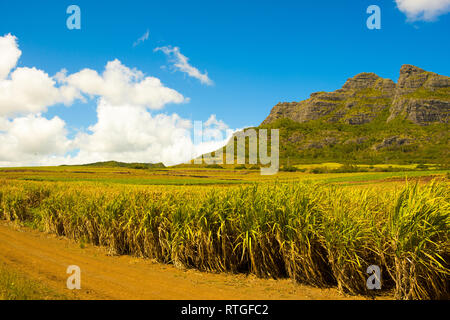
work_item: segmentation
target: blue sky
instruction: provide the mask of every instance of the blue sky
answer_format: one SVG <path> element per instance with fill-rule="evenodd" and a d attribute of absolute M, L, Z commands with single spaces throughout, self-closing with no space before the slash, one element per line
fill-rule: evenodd
<path fill-rule="evenodd" d="M 328 1 L 124 1 L 18 1 L 0 1 L 0 35 L 13 34 L 22 53 L 16 67 L 35 67 L 53 76 L 64 67 L 69 75 L 86 68 L 102 73 L 107 62 L 117 59 L 128 68 L 136 68 L 148 76 L 159 78 L 164 86 L 175 90 L 190 101 L 182 103 L 168 103 L 160 110 L 146 110 L 153 116 L 162 113 L 169 115 L 176 114 L 183 119 L 205 121 L 213 114 L 231 129 L 259 125 L 278 101 L 298 101 L 308 98 L 311 92 L 337 90 L 349 78 L 360 72 L 373 72 L 396 81 L 401 64 L 413 64 L 430 71 L 450 75 L 448 34 L 450 29 L 449 15 L 442 11 L 432 16 L 432 21 L 414 20 L 407 6 L 400 11 L 395 1 L 360 0 Z M 94 98 L 84 101 L 76 100 L 68 106 L 57 103 L 41 114 L 46 120 L 57 116 L 65 122 L 68 140 L 97 122 L 98 100 Z M 208 85 L 174 68 L 168 56 L 161 51 L 154 51 L 158 47 L 178 48 L 190 64 L 213 81 L 213 85 Z M 81 30 L 68 30 L 66 26 L 66 8 L 73 3 L 81 8 Z M 369 30 L 366 26 L 367 6 L 377 4 L 381 9 L 381 30 Z M 149 30 L 148 40 L 132 45 Z M 66 154 L 76 154 L 77 148 Z"/>

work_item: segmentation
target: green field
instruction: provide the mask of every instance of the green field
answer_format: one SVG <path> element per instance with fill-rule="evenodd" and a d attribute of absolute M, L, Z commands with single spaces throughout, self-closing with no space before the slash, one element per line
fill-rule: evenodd
<path fill-rule="evenodd" d="M 261 176 L 259 170 L 241 169 L 233 169 L 237 166 L 226 166 L 222 169 L 215 169 L 191 166 L 178 166 L 170 168 L 146 169 L 138 169 L 118 167 L 103 167 L 69 166 L 47 167 L 11 168 L 0 168 L 0 179 L 8 180 L 47 182 L 82 182 L 90 184 L 103 184 L 152 185 L 182 186 L 197 185 L 233 185 L 279 181 L 313 181 L 325 183 L 349 183 L 356 182 L 365 183 L 388 182 L 388 180 L 406 180 L 410 178 L 416 178 L 430 176 L 444 176 L 449 173 L 450 169 L 432 165 L 426 170 L 418 170 L 416 165 L 376 165 L 371 168 L 367 165 L 360 165 L 356 166 L 363 172 L 330 172 L 344 166 L 337 163 L 322 163 L 324 164 L 301 165 L 295 167 L 300 170 L 296 172 L 286 172 L 280 171 L 277 175 L 267 176 Z M 316 171 L 324 171 L 324 173 L 313 173 Z"/>

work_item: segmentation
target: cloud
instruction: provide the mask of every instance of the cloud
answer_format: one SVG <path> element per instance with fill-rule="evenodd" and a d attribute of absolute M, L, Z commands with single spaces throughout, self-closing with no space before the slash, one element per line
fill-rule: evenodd
<path fill-rule="evenodd" d="M 169 103 L 181 103 L 190 101 L 175 90 L 164 86 L 158 78 L 152 77 L 145 77 L 143 73 L 136 69 L 131 69 L 123 65 L 120 61 L 116 59 L 107 63 L 103 74 L 99 75 L 96 70 L 88 69 L 84 69 L 79 72 L 66 76 L 62 73 L 58 74 L 59 81 L 66 84 L 70 88 L 74 88 L 90 96 L 100 96 L 110 104 L 115 105 L 122 105 L 126 104 L 154 109 L 160 109 Z"/>
<path fill-rule="evenodd" d="M 173 165 L 186 162 L 203 154 L 213 151 L 226 144 L 236 130 L 230 130 L 227 125 L 213 115 L 203 124 L 203 138 L 195 137 L 193 133 L 193 124 L 191 120 L 185 119 L 174 113 L 170 115 L 160 113 L 153 116 L 148 110 L 131 105 L 111 105 L 105 100 L 100 97 L 97 107 L 97 122 L 86 130 L 80 132 L 72 139 L 67 138 L 66 123 L 57 116 L 49 120 L 39 115 L 30 115 L 9 120 L 0 117 L 0 166 L 52 165 L 69 164 L 81 164 L 112 160 L 127 162 L 140 162 L 153 163 L 162 162 L 166 165 Z"/>
<path fill-rule="evenodd" d="M 202 73 L 196 68 L 192 66 L 188 63 L 189 59 L 181 53 L 179 47 L 164 46 L 166 47 L 159 47 L 154 49 L 154 51 L 161 51 L 168 57 L 170 62 L 172 62 L 174 67 L 178 70 L 187 74 L 191 77 L 198 79 L 202 84 L 211 85 L 214 83 L 208 76 L 207 72 Z"/>
<path fill-rule="evenodd" d="M 169 103 L 180 103 L 190 101 L 175 90 L 164 86 L 158 78 L 147 76 L 142 72 L 136 69 L 131 69 L 125 66 L 117 59 L 107 63 L 102 75 L 91 69 L 85 69 L 67 76 L 67 70 L 63 69 L 52 77 L 42 70 L 26 67 L 15 68 L 22 51 L 18 50 L 17 38 L 9 34 L 0 38 L 0 116 L 13 116 L 19 114 L 37 113 L 46 112 L 48 107 L 60 103 L 71 105 L 75 99 L 102 97 L 114 105 L 130 104 L 141 107 L 146 107 L 152 109 L 160 109 Z"/>
<path fill-rule="evenodd" d="M 81 150 L 71 162 L 76 163 L 85 163 L 97 161 L 115 160 L 129 162 L 162 162 L 167 165 L 172 165 L 188 161 L 205 152 L 210 152 L 225 144 L 232 134 L 231 130 L 225 137 L 223 130 L 228 127 L 221 120 L 214 123 L 207 121 L 204 126 L 210 134 L 221 139 L 195 142 L 192 138 L 192 132 L 193 126 L 192 121 L 182 118 L 176 114 L 160 114 L 152 115 L 147 110 L 136 108 L 130 105 L 114 106 L 101 98 L 97 108 L 98 121 L 85 132 L 78 134 L 74 140 L 74 145 Z"/>
<path fill-rule="evenodd" d="M 193 122 L 176 114 L 161 114 L 152 115 L 148 110 L 131 105 L 111 105 L 104 99 L 100 97 L 97 107 L 97 122 L 84 131 L 79 132 L 72 140 L 67 137 L 66 123 L 57 116 L 49 120 L 40 115 L 29 115 L 12 119 L 0 118 L 0 166 L 52 165 L 69 164 L 80 164 L 112 160 L 127 162 L 148 162 L 153 163 L 162 162 L 166 165 L 173 165 L 186 162 L 200 155 L 216 150 L 220 147 L 225 145 L 236 130 L 230 130 L 226 124 L 212 115 L 203 125 L 203 138 L 195 137 L 193 133 Z"/>
<path fill-rule="evenodd" d="M 17 41 L 17 37 L 10 35 L 12 34 L 8 34 L 3 37 L 0 37 L 0 80 L 4 79 L 8 76 L 10 72 L 16 65 L 21 55 L 21 52 L 18 48 Z"/>
<path fill-rule="evenodd" d="M 136 108 L 132 105 L 112 106 L 106 100 L 100 99 L 97 111 L 98 122 L 89 128 L 89 132 L 80 133 L 75 139 L 75 143 L 80 150 L 74 162 L 85 163 L 95 161 L 104 161 L 113 159 L 118 161 L 133 162 L 163 162 L 167 164 L 173 164 L 188 156 L 191 151 L 192 145 L 189 133 L 191 123 L 175 114 L 169 115 L 163 114 L 151 115 L 147 110 Z"/>
<path fill-rule="evenodd" d="M 0 116 L 33 113 L 45 112 L 49 106 L 59 103 L 70 104 L 77 96 L 77 91 L 64 86 L 60 87 L 55 86 L 56 83 L 53 78 L 43 71 L 35 68 L 21 67 L 16 68 L 17 62 L 21 54 L 17 42 L 17 38 L 9 34 L 0 38 Z"/>
<path fill-rule="evenodd" d="M 218 129 L 219 130 L 225 130 L 229 128 L 222 120 L 217 120 L 216 115 L 214 114 L 212 115 L 211 115 L 205 123 L 205 127 L 214 127 Z"/>
<path fill-rule="evenodd" d="M 18 117 L 12 120 L 0 118 L 0 165 L 23 164 L 31 164 L 45 160 L 44 165 L 48 159 L 56 155 L 62 155 L 70 150 L 72 142 L 66 136 L 65 122 L 58 117 L 55 117 L 49 120 L 39 115 L 29 115 L 22 117 Z"/>
<path fill-rule="evenodd" d="M 133 47 L 135 47 L 141 43 L 146 42 L 144 41 L 148 40 L 149 36 L 149 30 L 147 30 L 144 34 L 133 43 Z"/>
<path fill-rule="evenodd" d="M 35 68 L 29 68 L 25 67 L 16 69 L 10 74 L 11 78 L 6 80 L 0 80 L 0 115 L 10 115 L 20 113 L 34 113 L 45 112 L 48 106 L 63 102 L 70 103 L 76 96 L 77 92 L 65 87 L 59 88 L 55 88 L 55 81 L 44 72 Z"/>
<path fill-rule="evenodd" d="M 446 14 L 450 11 L 450 0 L 396 0 L 397 5 L 398 9 L 407 15 L 408 21 L 416 21 L 420 20 L 427 21 L 431 21 L 435 20 L 438 16 Z"/>
<path fill-rule="evenodd" d="M 0 166 L 80 164 L 99 161 L 112 160 L 128 162 L 162 162 L 169 165 L 185 162 L 201 154 L 213 151 L 224 145 L 233 133 L 224 122 L 211 115 L 203 125 L 204 135 L 207 139 L 198 140 L 192 133 L 194 126 L 192 120 L 184 119 L 176 114 L 152 114 L 150 110 L 159 110 L 169 103 L 181 103 L 190 101 L 175 90 L 164 86 L 159 79 L 147 76 L 141 71 L 127 67 L 118 60 L 109 61 L 101 74 L 94 70 L 87 68 L 72 74 L 63 69 L 52 77 L 42 70 L 26 67 L 15 68 L 21 53 L 14 36 L 8 35 L 0 38 L 0 60 L 3 76 L 0 80 Z M 72 138 L 68 138 L 67 123 L 58 117 L 47 119 L 45 113 L 48 107 L 58 102 L 62 102 L 71 105 L 75 99 L 94 99 L 97 104 L 97 121 L 86 130 L 81 130 Z"/>

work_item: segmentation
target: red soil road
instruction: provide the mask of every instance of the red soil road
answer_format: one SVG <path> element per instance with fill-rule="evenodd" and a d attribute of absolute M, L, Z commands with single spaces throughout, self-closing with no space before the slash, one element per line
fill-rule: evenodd
<path fill-rule="evenodd" d="M 217 299 L 234 300 L 246 299 L 250 300 L 283 299 L 365 299 L 361 297 L 340 295 L 336 289 L 322 289 L 296 284 L 289 279 L 277 280 L 259 279 L 253 276 L 226 274 L 205 273 L 192 270 L 180 270 L 171 265 L 160 264 L 147 259 L 136 258 L 129 256 L 108 256 L 105 248 L 88 246 L 83 249 L 73 241 L 6 222 L 0 220 L 0 262 L 15 271 L 37 281 L 63 295 L 76 299 L 177 299 L 186 300 L 199 299 L 212 300 Z M 66 288 L 67 277 L 66 270 L 69 265 L 78 265 L 81 270 L 81 290 L 70 290 Z"/>

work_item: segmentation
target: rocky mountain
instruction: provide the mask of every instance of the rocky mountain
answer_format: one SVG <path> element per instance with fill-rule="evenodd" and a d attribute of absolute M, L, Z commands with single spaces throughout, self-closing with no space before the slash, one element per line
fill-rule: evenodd
<path fill-rule="evenodd" d="M 400 76 L 398 82 L 380 77 L 374 73 L 361 73 L 347 80 L 341 89 L 331 92 L 320 92 L 312 93 L 309 99 L 303 101 L 278 103 L 271 111 L 269 115 L 258 127 L 244 129 L 279 129 L 280 165 L 290 165 L 301 163 L 336 162 L 345 163 L 435 163 L 450 166 L 450 134 L 449 125 L 450 103 L 450 78 L 409 65 L 403 65 L 400 70 Z M 233 139 L 228 142 L 226 147 L 233 143 Z"/>
<path fill-rule="evenodd" d="M 330 123 L 339 122 L 354 125 L 365 124 L 388 114 L 387 122 L 397 118 L 405 119 L 417 124 L 424 125 L 435 122 L 448 123 L 450 111 L 450 77 L 436 74 L 411 65 L 403 65 L 400 70 L 400 76 L 397 84 L 391 80 L 382 78 L 373 73 L 361 73 L 347 80 L 343 87 L 333 92 L 319 92 L 311 94 L 309 99 L 299 102 L 287 102 L 277 104 L 262 124 L 270 124 L 278 119 L 287 118 L 300 123 L 319 119 Z"/>
<path fill-rule="evenodd" d="M 280 103 L 273 107 L 269 115 L 258 128 L 280 128 L 280 157 L 282 162 L 289 158 L 291 163 L 329 161 L 377 163 L 387 162 L 392 163 L 424 162 L 449 164 L 450 160 L 449 116 L 450 112 L 450 77 L 433 73 L 411 65 L 403 65 L 400 70 L 400 76 L 398 82 L 380 77 L 374 73 L 361 73 L 347 80 L 341 89 L 331 92 L 320 92 L 312 93 L 309 99 L 303 101 Z"/>

